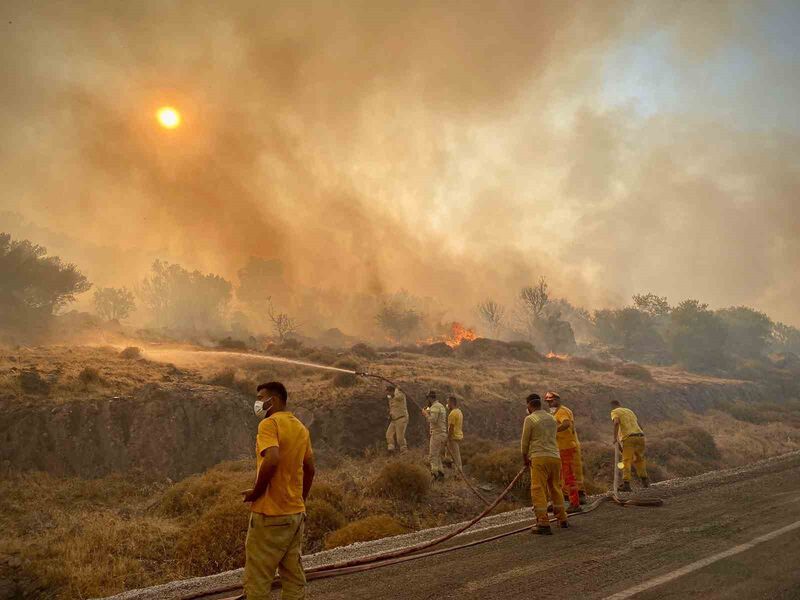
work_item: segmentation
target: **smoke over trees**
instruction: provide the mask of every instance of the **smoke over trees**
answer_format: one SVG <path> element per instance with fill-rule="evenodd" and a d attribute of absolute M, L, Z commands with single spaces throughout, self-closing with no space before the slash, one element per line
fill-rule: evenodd
<path fill-rule="evenodd" d="M 26 240 L 12 240 L 10 234 L 0 232 L 0 325 L 16 328 L 33 327 L 46 324 L 57 310 L 74 301 L 76 296 L 89 290 L 91 286 L 86 277 L 72 264 L 64 264 L 58 256 L 47 256 L 47 250 L 43 247 Z"/>
<path fill-rule="evenodd" d="M 211 331 L 224 328 L 223 318 L 230 302 L 232 287 L 231 283 L 218 275 L 202 273 L 198 271 L 191 272 L 178 265 L 156 260 L 152 266 L 150 275 L 142 280 L 137 289 L 137 294 L 142 304 L 149 312 L 157 326 L 189 331 Z"/>

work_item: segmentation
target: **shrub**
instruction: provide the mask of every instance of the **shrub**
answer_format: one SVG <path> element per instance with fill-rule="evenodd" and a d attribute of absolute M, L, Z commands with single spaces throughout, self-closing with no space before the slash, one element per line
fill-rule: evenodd
<path fill-rule="evenodd" d="M 394 461 L 386 464 L 372 483 L 372 488 L 377 494 L 404 502 L 417 502 L 426 496 L 430 488 L 431 481 L 430 474 L 421 466 L 417 464 L 399 461 Z"/>
<path fill-rule="evenodd" d="M 351 387 L 357 384 L 357 378 L 354 374 L 348 373 L 342 373 L 340 372 L 335 375 L 333 379 L 333 385 L 337 387 Z M 358 370 L 359 366 L 353 359 L 341 359 L 334 364 L 335 367 L 351 370 Z"/>
<path fill-rule="evenodd" d="M 324 500 L 310 499 L 306 502 L 306 512 L 307 516 L 306 527 L 306 536 L 310 544 L 318 549 L 325 535 L 331 532 L 339 529 L 345 526 L 346 522 L 344 517 L 340 511 L 328 502 Z"/>
<path fill-rule="evenodd" d="M 159 504 L 161 512 L 169 516 L 194 516 L 199 515 L 208 510 L 223 497 L 235 498 L 240 501 L 241 497 L 238 492 L 252 486 L 252 473 L 248 471 L 230 471 L 214 468 L 203 474 L 187 478 L 172 486 L 165 492 Z"/>
<path fill-rule="evenodd" d="M 435 343 L 429 344 L 422 347 L 422 353 L 427 356 L 436 357 L 448 357 L 453 356 L 454 350 L 447 344 L 443 342 L 437 342 Z"/>
<path fill-rule="evenodd" d="M 138 359 L 141 355 L 141 349 L 135 346 L 127 347 L 119 353 L 119 357 L 125 359 Z"/>
<path fill-rule="evenodd" d="M 43 378 L 41 376 L 35 368 L 31 367 L 21 371 L 20 376 L 20 385 L 23 392 L 34 394 L 47 394 L 50 390 L 50 384 Z"/>
<path fill-rule="evenodd" d="M 329 549 L 354 543 L 368 541 L 405 533 L 406 529 L 395 519 L 388 515 L 373 515 L 350 523 L 343 527 L 325 536 L 325 548 Z"/>
<path fill-rule="evenodd" d="M 478 454 L 473 456 L 470 465 L 470 472 L 480 480 L 490 482 L 505 488 L 517 474 L 523 465 L 518 448 L 506 447 L 491 451 L 487 454 Z"/>
<path fill-rule="evenodd" d="M 473 437 L 469 436 L 463 441 L 460 448 L 462 460 L 463 464 L 469 464 L 476 455 L 483 455 L 487 454 L 493 450 L 497 449 L 497 443 L 486 439 Z"/>
<path fill-rule="evenodd" d="M 702 461 L 713 461 L 721 458 L 719 450 L 712 435 L 704 429 L 697 427 L 686 427 L 677 429 L 672 432 L 672 436 L 681 441 L 689 447 L 692 453 L 692 457 Z"/>
<path fill-rule="evenodd" d="M 184 530 L 176 546 L 176 557 L 189 567 L 193 575 L 208 575 L 236 568 L 244 563 L 244 547 L 248 524 L 249 509 L 241 500 L 240 496 L 224 498 L 203 514 L 200 518 L 192 520 Z"/>
<path fill-rule="evenodd" d="M 627 363 L 615 367 L 613 372 L 618 375 L 628 378 L 644 381 L 651 381 L 653 378 L 650 372 L 646 367 L 633 363 Z"/>
<path fill-rule="evenodd" d="M 378 355 L 374 348 L 364 343 L 357 343 L 351 347 L 350 352 L 353 354 L 363 358 L 367 360 L 374 360 L 378 358 Z"/>
<path fill-rule="evenodd" d="M 102 379 L 98 370 L 92 367 L 86 367 L 81 370 L 78 376 L 79 381 L 85 385 L 100 383 Z"/>
<path fill-rule="evenodd" d="M 337 488 L 327 483 L 315 481 L 310 492 L 310 500 L 317 500 L 324 501 L 328 503 L 339 510 L 344 509 L 344 497 L 341 491 Z"/>

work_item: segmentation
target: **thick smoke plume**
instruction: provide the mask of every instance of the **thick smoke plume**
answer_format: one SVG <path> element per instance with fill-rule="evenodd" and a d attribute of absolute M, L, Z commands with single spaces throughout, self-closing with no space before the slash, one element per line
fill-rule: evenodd
<path fill-rule="evenodd" d="M 473 318 L 475 302 L 490 295 L 505 301 L 544 274 L 557 294 L 589 306 L 625 301 L 634 292 L 649 290 L 675 298 L 697 297 L 718 305 L 750 303 L 782 320 L 799 321 L 800 216 L 793 208 L 799 187 L 797 130 L 777 134 L 749 127 L 729 114 L 710 115 L 702 92 L 695 103 L 649 115 L 604 100 L 610 55 L 650 35 L 664 35 L 683 82 L 734 39 L 764 58 L 751 8 L 730 4 L 724 11 L 622 2 L 348 2 L 234 2 L 218 3 L 146 2 L 6 3 L 0 50 L 0 160 L 0 208 L 37 225 L 38 241 L 79 264 L 99 285 L 131 285 L 157 257 L 234 278 L 250 256 L 279 260 L 291 291 L 318 289 L 334 326 L 353 327 L 354 296 L 388 294 L 403 289 L 434 301 L 453 317 Z M 784 78 L 792 63 L 764 71 L 761 83 L 778 81 L 786 103 L 797 103 L 799 90 Z M 165 103 L 181 109 L 185 124 L 172 132 L 158 128 L 152 115 Z"/>

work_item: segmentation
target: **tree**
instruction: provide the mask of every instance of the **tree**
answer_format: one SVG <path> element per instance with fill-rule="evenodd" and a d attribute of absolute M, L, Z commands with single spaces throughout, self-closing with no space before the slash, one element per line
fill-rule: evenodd
<path fill-rule="evenodd" d="M 682 302 L 672 310 L 667 334 L 670 350 L 674 358 L 682 363 L 688 368 L 694 370 L 702 370 L 720 366 L 724 364 L 725 357 L 724 352 L 727 335 L 725 324 L 720 317 L 708 309 L 708 305 L 693 299 L 689 299 Z"/>
<path fill-rule="evenodd" d="M 715 313 L 721 318 L 727 329 L 727 335 L 725 347 L 730 354 L 748 358 L 757 358 L 762 356 L 766 353 L 774 327 L 772 320 L 764 313 L 745 306 L 738 306 L 719 310 Z"/>
<path fill-rule="evenodd" d="M 488 299 L 483 302 L 478 304 L 478 311 L 480 316 L 490 331 L 492 337 L 496 338 L 503 324 L 505 313 L 505 307 L 492 299 Z"/>
<path fill-rule="evenodd" d="M 135 309 L 134 296 L 133 292 L 125 288 L 118 288 L 108 287 L 95 289 L 94 296 L 95 311 L 105 320 L 122 320 L 128 317 L 131 312 Z"/>
<path fill-rule="evenodd" d="M 784 353 L 789 352 L 800 355 L 800 330 L 792 326 L 777 321 L 772 328 L 770 348 L 772 351 Z"/>
<path fill-rule="evenodd" d="M 530 286 L 522 288 L 519 295 L 519 310 L 517 316 L 518 325 L 523 330 L 529 341 L 535 342 L 537 337 L 537 325 L 539 321 L 543 316 L 544 310 L 549 301 L 548 288 L 545 277 L 541 276 L 536 286 Z"/>
<path fill-rule="evenodd" d="M 201 273 L 197 270 L 190 272 L 179 265 L 157 260 L 152 265 L 150 276 L 146 277 L 137 288 L 137 294 L 141 302 L 152 314 L 157 325 L 193 331 L 204 331 L 221 327 L 221 321 L 230 301 L 232 286 L 228 281 L 218 275 Z"/>
<path fill-rule="evenodd" d="M 274 332 L 278 337 L 282 343 L 290 334 L 296 333 L 300 328 L 300 324 L 286 313 L 280 313 L 275 310 L 271 298 L 267 298 L 268 302 L 267 313 L 273 328 Z"/>
<path fill-rule="evenodd" d="M 399 301 L 389 301 L 384 303 L 375 316 L 375 319 L 378 324 L 394 341 L 399 342 L 407 341 L 422 323 L 422 316 L 414 307 L 403 306 Z"/>
<path fill-rule="evenodd" d="M 76 295 L 88 291 L 92 286 L 74 264 L 65 264 L 57 256 L 48 256 L 45 248 L 26 240 L 13 241 L 8 233 L 0 233 L 0 324 L 28 325 L 39 319 L 49 319 L 58 309 L 75 300 Z"/>
<path fill-rule="evenodd" d="M 635 308 L 644 313 L 652 317 L 659 317 L 668 315 L 671 310 L 666 296 L 660 297 L 652 293 L 645 294 L 637 294 L 633 296 L 633 303 Z"/>

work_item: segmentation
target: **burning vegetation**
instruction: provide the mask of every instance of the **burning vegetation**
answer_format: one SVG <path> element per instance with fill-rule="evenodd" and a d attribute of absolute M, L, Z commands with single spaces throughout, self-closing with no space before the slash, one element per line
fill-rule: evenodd
<path fill-rule="evenodd" d="M 457 348 L 463 341 L 473 341 L 478 337 L 474 329 L 468 328 L 458 322 L 453 321 L 449 327 L 449 331 L 440 335 L 431 337 L 417 341 L 417 345 L 429 345 L 437 343 L 443 343 L 452 348 Z"/>

